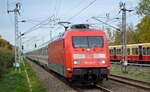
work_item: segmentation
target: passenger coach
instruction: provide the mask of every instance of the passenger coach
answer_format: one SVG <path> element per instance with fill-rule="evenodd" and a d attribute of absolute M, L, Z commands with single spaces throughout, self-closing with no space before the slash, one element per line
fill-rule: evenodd
<path fill-rule="evenodd" d="M 127 46 L 127 50 L 128 54 L 127 59 L 129 63 L 144 64 L 150 64 L 150 43 L 143 43 L 139 44 L 128 44 Z M 122 46 L 121 45 L 118 45 L 114 46 L 109 46 L 110 58 L 111 61 L 114 62 L 120 62 L 122 60 L 121 51 Z"/>
<path fill-rule="evenodd" d="M 60 36 L 58 38 L 53 40 L 48 43 L 48 45 L 44 47 L 34 51 L 27 53 L 27 57 L 38 62 L 42 65 L 52 70 L 70 80 L 75 81 L 89 82 L 92 83 L 100 82 L 108 77 L 110 64 L 109 57 L 108 44 L 104 31 L 100 30 L 91 29 L 90 30 L 89 25 L 81 24 L 79 25 L 73 25 L 70 29 L 66 31 Z"/>

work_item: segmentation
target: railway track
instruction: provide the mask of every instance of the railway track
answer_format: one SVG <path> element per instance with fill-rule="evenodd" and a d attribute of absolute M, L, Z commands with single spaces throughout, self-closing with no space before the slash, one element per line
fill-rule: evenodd
<path fill-rule="evenodd" d="M 150 64 L 138 64 L 132 63 L 128 63 L 128 66 L 133 66 L 146 67 L 150 67 Z M 111 64 L 115 64 L 120 65 L 120 62 L 110 62 Z"/>
<path fill-rule="evenodd" d="M 97 84 L 96 84 L 92 86 L 94 87 L 93 88 L 89 86 L 90 87 L 84 88 L 77 88 L 77 92 L 115 92 L 101 85 Z"/>
<path fill-rule="evenodd" d="M 97 84 L 96 87 L 97 87 L 104 92 L 113 92 L 113 91 L 109 89 Z"/>
<path fill-rule="evenodd" d="M 69 84 L 69 80 L 68 82 L 65 78 L 62 77 L 58 74 L 57 74 L 54 72 L 38 64 L 34 62 L 33 63 L 39 66 L 46 71 L 55 77 L 59 80 L 61 81 L 70 87 L 74 90 L 78 92 L 84 92 L 88 91 L 89 92 L 114 92 L 112 91 L 107 88 L 97 84 L 95 85 L 93 86 L 95 86 L 93 90 L 93 88 L 90 89 L 89 87 L 86 88 L 85 86 L 84 88 L 77 86 L 75 86 L 70 83 Z M 33 62 L 31 60 L 28 61 Z M 27 60 L 28 60 L 28 59 L 27 58 Z"/>
<path fill-rule="evenodd" d="M 67 85 L 70 86 L 70 87 L 78 92 L 86 92 L 87 90 L 87 89 L 78 87 L 78 86 L 71 85 L 69 82 L 69 80 L 68 82 L 65 78 L 61 77 L 58 73 L 57 75 L 56 73 L 41 66 L 42 68 L 46 70 L 46 71 L 50 73 L 58 79 L 63 82 Z M 95 86 L 97 87 L 93 90 L 92 88 L 92 90 L 88 88 L 88 92 L 89 91 L 92 92 L 96 91 L 97 92 L 97 91 L 104 92 L 114 92 L 110 90 L 109 89 L 97 84 Z M 90 90 L 91 90 L 92 91 L 90 91 Z"/>
<path fill-rule="evenodd" d="M 135 87 L 139 88 L 150 91 L 150 83 L 148 82 L 146 82 L 142 81 L 129 78 L 117 75 L 113 75 L 113 74 L 109 76 L 109 79 L 115 81 L 125 84 Z"/>

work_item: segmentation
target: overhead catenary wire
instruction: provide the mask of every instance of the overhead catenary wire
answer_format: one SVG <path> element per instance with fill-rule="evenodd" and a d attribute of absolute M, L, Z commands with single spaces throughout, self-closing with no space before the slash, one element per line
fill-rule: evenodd
<path fill-rule="evenodd" d="M 69 11 L 70 14 L 72 11 L 73 10 L 78 9 L 83 2 L 84 2 L 86 1 L 82 0 L 80 1 L 79 2 L 74 5 L 76 6 L 71 7 L 71 8 L 63 14 L 66 14 L 62 16 L 67 16 Z"/>
<path fill-rule="evenodd" d="M 96 18 L 97 17 L 91 17 L 94 19 L 100 22 L 113 28 L 119 31 L 120 31 L 120 28 L 115 27 L 109 24 L 108 24 L 105 22 L 101 20 Z"/>
<path fill-rule="evenodd" d="M 57 18 L 59 16 L 61 7 L 61 0 L 58 0 L 58 4 L 57 11 L 56 10 Z"/>
<path fill-rule="evenodd" d="M 23 33 L 23 35 L 24 35 L 33 31 L 34 31 L 34 29 L 38 26 L 39 26 L 44 22 L 48 20 L 50 18 L 48 18 L 44 20 L 32 27 L 28 30 Z"/>
<path fill-rule="evenodd" d="M 57 16 L 57 1 L 59 0 L 55 0 L 54 12 L 54 16 Z"/>
<path fill-rule="evenodd" d="M 68 19 L 67 21 L 69 21 L 76 17 L 77 15 L 78 17 L 80 13 L 81 13 L 93 4 L 98 0 L 94 0 L 91 2 L 85 7 L 75 14 Z"/>
<path fill-rule="evenodd" d="M 55 2 L 54 11 L 53 9 L 54 13 L 53 15 L 56 17 L 58 17 L 59 12 L 60 8 L 61 2 L 60 0 L 55 0 Z"/>
<path fill-rule="evenodd" d="M 57 22 L 55 21 L 60 19 L 55 18 L 57 19 L 50 19 L 53 17 L 49 17 L 39 23 L 35 25 L 23 33 L 21 34 L 23 35 L 27 34 L 39 28 L 41 28 L 41 25 L 47 25 L 49 22 L 45 24 L 44 22 L 48 21 L 52 20 L 50 21 Z"/>

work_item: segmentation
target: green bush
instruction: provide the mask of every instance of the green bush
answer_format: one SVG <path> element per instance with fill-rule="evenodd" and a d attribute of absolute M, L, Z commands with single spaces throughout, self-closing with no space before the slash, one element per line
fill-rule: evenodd
<path fill-rule="evenodd" d="M 0 48 L 0 76 L 1 78 L 2 74 L 4 74 L 9 68 L 13 66 L 14 59 L 14 55 L 13 51 L 6 48 Z"/>

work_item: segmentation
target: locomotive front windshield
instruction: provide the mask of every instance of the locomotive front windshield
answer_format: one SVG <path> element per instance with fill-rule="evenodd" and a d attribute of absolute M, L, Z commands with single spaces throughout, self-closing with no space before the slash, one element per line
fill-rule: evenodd
<path fill-rule="evenodd" d="M 104 45 L 104 41 L 102 36 L 73 36 L 72 40 L 73 42 L 73 46 L 74 48 L 87 47 L 98 47 L 102 48 Z"/>

